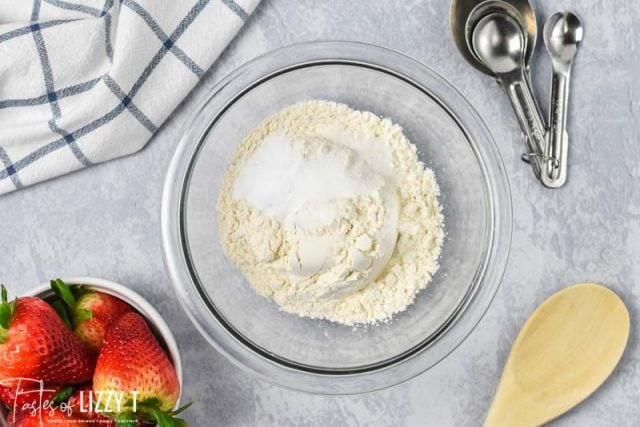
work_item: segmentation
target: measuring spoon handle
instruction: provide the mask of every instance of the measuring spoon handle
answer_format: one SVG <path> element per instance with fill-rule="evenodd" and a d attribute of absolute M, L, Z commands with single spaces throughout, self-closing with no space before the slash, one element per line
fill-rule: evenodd
<path fill-rule="evenodd" d="M 500 81 L 508 95 L 519 122 L 521 128 L 524 132 L 530 162 L 537 178 L 540 178 L 543 165 L 542 157 L 546 145 L 545 141 L 546 129 L 532 90 L 527 74 L 524 71 L 508 78 L 504 78 Z"/>
<path fill-rule="evenodd" d="M 548 143 L 545 150 L 545 160 L 541 179 L 544 185 L 551 188 L 557 188 L 563 186 L 567 180 L 568 150 L 567 115 L 569 96 L 570 69 L 560 70 L 554 64 L 551 89 L 551 103 L 549 115 L 550 126 Z"/>

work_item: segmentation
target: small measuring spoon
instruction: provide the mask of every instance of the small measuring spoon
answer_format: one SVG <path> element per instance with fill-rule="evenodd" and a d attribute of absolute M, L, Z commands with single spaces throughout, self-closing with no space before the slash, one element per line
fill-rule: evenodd
<path fill-rule="evenodd" d="M 568 134 L 566 130 L 569 90 L 571 66 L 583 37 L 583 29 L 580 19 L 574 14 L 570 12 L 558 12 L 551 16 L 544 25 L 544 41 L 547 49 L 552 59 L 553 73 L 551 89 L 551 105 L 549 115 L 549 133 L 548 142 L 545 149 L 545 160 L 542 171 L 541 180 L 546 187 L 557 188 L 563 186 L 567 180 L 568 152 Z"/>
<path fill-rule="evenodd" d="M 545 139 L 546 129 L 533 95 L 524 61 L 525 41 L 523 28 L 510 16 L 500 12 L 489 14 L 478 21 L 472 33 L 472 44 L 475 55 L 494 73 L 508 95 L 521 127 L 525 132 L 529 157 L 536 177 L 540 179 L 542 167 L 542 156 L 546 147 Z"/>

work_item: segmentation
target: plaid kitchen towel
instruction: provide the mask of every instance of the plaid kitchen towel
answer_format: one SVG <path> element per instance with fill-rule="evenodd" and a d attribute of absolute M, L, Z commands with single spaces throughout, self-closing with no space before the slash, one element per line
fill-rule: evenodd
<path fill-rule="evenodd" d="M 195 85 L 246 20 L 260 0 L 0 0 L 0 194 L 5 193 L 91 165 L 135 152 L 141 149 L 160 125 Z"/>

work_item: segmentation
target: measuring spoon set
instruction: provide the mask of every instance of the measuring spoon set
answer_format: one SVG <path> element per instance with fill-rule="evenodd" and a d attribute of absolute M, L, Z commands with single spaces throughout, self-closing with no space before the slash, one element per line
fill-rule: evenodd
<path fill-rule="evenodd" d="M 450 19 L 454 40 L 465 59 L 478 70 L 496 78 L 508 95 L 523 133 L 527 151 L 522 159 L 531 164 L 535 175 L 547 189 L 563 187 L 567 179 L 569 137 L 567 130 L 567 116 L 571 67 L 583 36 L 583 28 L 579 18 L 571 12 L 557 12 L 547 19 L 544 28 L 544 42 L 552 60 L 553 71 L 548 122 L 543 118 L 530 81 L 530 65 L 538 36 L 536 16 L 529 0 L 453 0 Z"/>

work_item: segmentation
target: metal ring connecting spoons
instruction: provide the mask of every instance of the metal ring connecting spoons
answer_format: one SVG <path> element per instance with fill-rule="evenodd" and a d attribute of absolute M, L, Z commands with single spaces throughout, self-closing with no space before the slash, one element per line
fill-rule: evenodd
<path fill-rule="evenodd" d="M 536 177 L 540 178 L 544 161 L 546 128 L 534 98 L 524 62 L 525 41 L 523 29 L 516 20 L 504 13 L 492 13 L 480 19 L 473 30 L 472 42 L 474 53 L 496 76 L 509 97 L 521 127 L 525 132 L 528 152 L 534 154 L 529 157 Z"/>
<path fill-rule="evenodd" d="M 542 170 L 541 180 L 546 187 L 557 188 L 563 186 L 567 178 L 568 154 L 568 134 L 566 130 L 570 75 L 572 63 L 583 37 L 583 27 L 578 17 L 570 12 L 558 12 L 550 17 L 547 21 L 544 28 L 544 41 L 547 49 L 552 59 L 553 73 L 551 89 L 551 105 L 549 113 L 549 132 L 547 144 L 545 148 L 545 163 Z"/>

